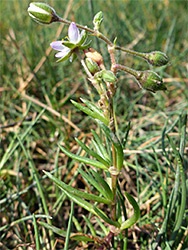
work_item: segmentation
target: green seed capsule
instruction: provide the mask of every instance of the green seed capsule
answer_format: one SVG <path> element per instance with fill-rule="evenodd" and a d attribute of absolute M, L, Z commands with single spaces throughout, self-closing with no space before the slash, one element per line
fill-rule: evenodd
<path fill-rule="evenodd" d="M 86 58 L 85 61 L 87 66 L 89 70 L 93 75 L 100 70 L 99 67 L 96 62 L 92 61 L 92 59 L 90 58 Z"/>
<path fill-rule="evenodd" d="M 139 71 L 138 73 L 138 77 L 136 77 L 138 81 L 142 88 L 143 88 L 152 92 L 155 92 L 161 90 L 166 90 L 165 84 L 163 82 L 162 78 L 156 73 L 152 71 Z"/>
<path fill-rule="evenodd" d="M 158 66 L 158 67 L 166 65 L 168 62 L 168 58 L 166 54 L 162 52 L 158 51 L 154 51 L 152 52 L 151 52 L 147 54 L 146 55 L 146 59 L 150 64 L 154 66 Z"/>
<path fill-rule="evenodd" d="M 101 73 L 102 79 L 106 82 L 116 82 L 117 80 L 117 79 L 113 72 L 109 70 L 103 70 Z"/>

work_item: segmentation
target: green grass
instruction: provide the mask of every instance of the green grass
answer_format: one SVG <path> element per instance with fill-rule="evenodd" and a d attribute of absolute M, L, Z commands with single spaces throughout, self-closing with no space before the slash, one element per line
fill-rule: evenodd
<path fill-rule="evenodd" d="M 64 155 L 57 145 L 61 143 L 73 152 L 79 153 L 81 149 L 73 138 L 85 139 L 85 144 L 90 145 L 91 133 L 89 127 L 99 132 L 95 122 L 82 113 L 73 106 L 69 99 L 79 101 L 80 96 L 98 102 L 98 96 L 84 74 L 78 60 L 72 64 L 68 61 L 56 64 L 53 50 L 39 66 L 37 71 L 35 68 L 45 54 L 51 41 L 55 40 L 57 31 L 60 25 L 57 23 L 47 26 L 34 23 L 26 12 L 30 1 L 26 0 L 9 1 L 1 0 L 1 24 L 0 128 L 0 249 L 14 249 L 19 245 L 21 249 L 27 249 L 28 245 L 40 245 L 38 249 L 53 249 L 54 243 L 57 250 L 65 248 L 76 249 L 75 241 L 69 241 L 59 236 L 59 230 L 54 233 L 44 224 L 52 225 L 62 230 L 61 235 L 68 229 L 67 236 L 70 231 L 70 222 L 73 232 L 88 233 L 93 230 L 99 236 L 105 236 L 105 228 L 97 226 L 91 215 L 74 203 L 74 211 L 71 203 L 57 187 L 44 174 L 42 170 L 50 171 L 59 179 L 76 187 L 92 192 L 94 191 L 80 176 L 76 170 L 79 164 Z M 165 52 L 170 59 L 170 63 L 166 66 L 154 70 L 164 78 L 168 91 L 152 94 L 140 89 L 132 77 L 118 72 L 118 87 L 115 99 L 119 139 L 123 140 L 129 120 L 132 124 L 125 149 L 125 165 L 120 178 L 120 187 L 137 198 L 141 209 L 141 218 L 136 227 L 132 227 L 128 232 L 128 249 L 148 249 L 151 245 L 155 248 L 158 241 L 162 249 L 185 249 L 188 243 L 187 232 L 188 217 L 186 216 L 187 210 L 179 217 L 183 204 L 182 194 L 185 187 L 179 174 L 182 166 L 187 177 L 188 147 L 186 140 L 186 128 L 187 122 L 185 118 L 188 108 L 187 56 L 188 51 L 187 34 L 187 1 L 160 1 L 154 0 L 134 1 L 112 0 L 104 1 L 94 0 L 93 5 L 94 13 L 102 10 L 104 14 L 104 20 L 101 30 L 112 42 L 116 36 L 118 45 L 143 52 L 158 50 Z M 74 0 L 68 14 L 68 19 L 92 28 L 92 13 L 87 0 Z M 144 70 L 149 68 L 148 64 L 140 59 L 117 51 L 116 55 L 120 63 L 138 70 Z M 68 5 L 72 1 L 55 1 L 47 1 L 62 18 Z M 91 37 L 95 49 L 99 48 L 104 57 L 106 68 L 110 65 L 109 57 L 104 43 Z M 67 33 L 67 26 L 63 26 L 60 38 L 64 38 Z M 173 148 L 165 134 L 167 132 L 179 153 Z M 89 224 L 87 218 L 91 221 L 93 225 Z"/>

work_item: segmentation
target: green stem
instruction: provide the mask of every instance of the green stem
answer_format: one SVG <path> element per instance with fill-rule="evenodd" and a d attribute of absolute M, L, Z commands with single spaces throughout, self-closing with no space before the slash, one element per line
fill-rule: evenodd
<path fill-rule="evenodd" d="M 119 46 L 115 46 L 116 51 L 117 50 L 120 50 L 133 55 L 141 57 L 145 59 L 146 53 L 143 53 L 139 52 L 124 48 Z"/>
<path fill-rule="evenodd" d="M 101 39 L 102 40 L 104 40 L 108 45 L 113 46 L 113 43 L 101 33 L 99 31 L 95 30 L 93 30 L 85 26 L 75 23 L 77 27 L 87 31 L 91 33 L 95 36 Z M 66 24 L 71 24 L 72 22 L 60 17 L 56 20 L 58 21 Z"/>
<path fill-rule="evenodd" d="M 116 70 L 118 69 L 126 72 L 132 75 L 137 78 L 139 77 L 139 71 L 134 70 L 131 68 L 127 67 L 123 65 L 118 64 L 114 64 L 116 65 L 113 65 L 113 69 L 117 69 Z"/>
<path fill-rule="evenodd" d="M 89 79 L 94 87 L 96 89 L 100 96 L 102 105 L 104 106 L 104 110 L 105 116 L 108 120 L 109 116 L 109 112 L 107 112 L 109 104 L 108 105 L 108 101 L 105 93 L 106 91 L 102 83 L 99 82 L 101 81 L 96 80 L 91 73 L 88 68 L 85 62 L 81 57 L 79 51 L 75 51 L 85 71 L 89 78 Z"/>

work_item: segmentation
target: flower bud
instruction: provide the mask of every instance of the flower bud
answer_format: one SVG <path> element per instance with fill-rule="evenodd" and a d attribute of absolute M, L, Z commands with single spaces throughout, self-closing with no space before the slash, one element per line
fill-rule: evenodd
<path fill-rule="evenodd" d="M 140 71 L 139 70 L 138 75 L 136 78 L 141 86 L 142 87 L 145 89 L 150 91 L 153 92 L 161 90 L 166 90 L 166 88 L 161 77 L 156 73 L 152 71 Z"/>
<path fill-rule="evenodd" d="M 58 17 L 54 9 L 48 5 L 44 3 L 38 2 L 33 2 L 31 3 L 30 4 L 28 10 L 29 15 L 37 22 L 41 24 L 49 24 L 53 22 L 58 21 L 59 18 Z"/>
<path fill-rule="evenodd" d="M 168 58 L 166 54 L 159 51 L 152 51 L 154 52 L 147 53 L 145 57 L 146 59 L 151 65 L 156 66 L 162 66 L 167 64 L 168 62 Z"/>
<path fill-rule="evenodd" d="M 103 13 L 104 12 L 100 11 L 94 16 L 93 20 L 94 28 L 95 30 L 99 30 L 101 24 L 103 20 Z"/>
<path fill-rule="evenodd" d="M 102 72 L 101 70 L 101 75 L 102 79 L 106 82 L 116 82 L 117 80 L 117 79 L 113 72 L 109 70 L 103 70 Z"/>
<path fill-rule="evenodd" d="M 93 75 L 100 70 L 96 62 L 92 61 L 92 59 L 90 58 L 86 58 L 85 61 L 87 66 L 89 70 Z"/>

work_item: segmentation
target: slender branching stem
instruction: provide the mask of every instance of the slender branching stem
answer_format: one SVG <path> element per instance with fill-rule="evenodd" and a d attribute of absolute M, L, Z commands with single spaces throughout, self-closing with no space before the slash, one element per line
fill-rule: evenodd
<path fill-rule="evenodd" d="M 93 30 L 87 27 L 76 23 L 76 26 L 79 28 L 91 33 L 95 36 L 101 39 L 102 40 L 104 40 L 109 46 L 113 46 L 113 43 L 101 33 L 97 30 Z M 71 24 L 71 21 L 69 21 L 63 18 L 59 17 L 60 18 L 56 20 L 58 21 L 66 24 Z"/>
<path fill-rule="evenodd" d="M 117 46 L 113 47 L 117 50 L 120 50 L 133 55 L 141 57 L 145 57 L 146 53 L 143 53 L 131 50 L 123 47 Z"/>
<path fill-rule="evenodd" d="M 123 65 L 117 64 L 116 64 L 112 66 L 114 70 L 119 70 L 117 69 L 122 70 L 136 77 L 137 79 L 139 76 L 139 71 L 134 70 L 131 68 L 127 67 Z"/>

